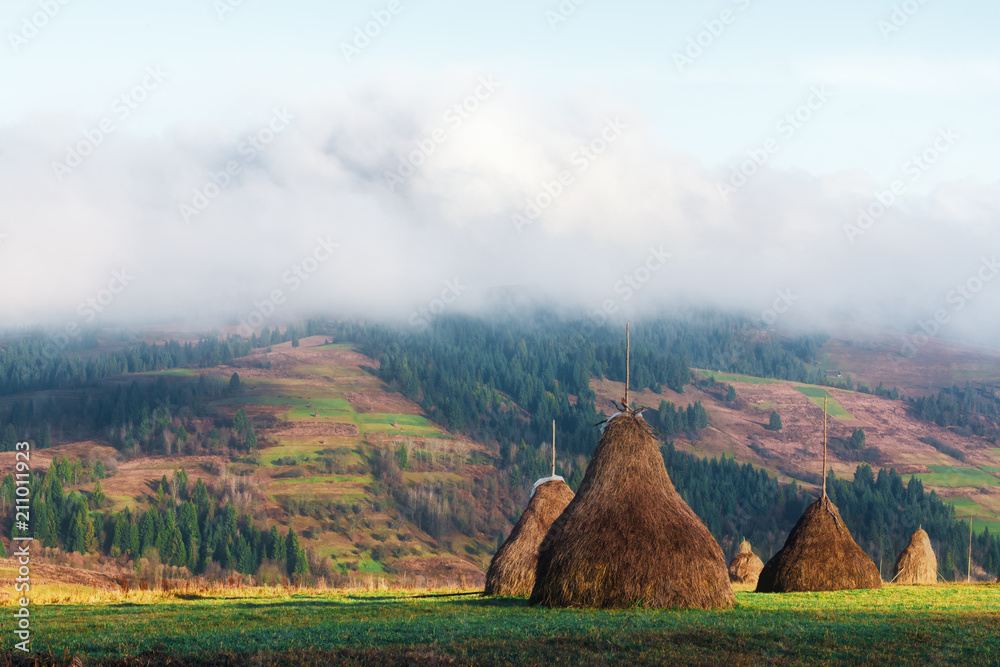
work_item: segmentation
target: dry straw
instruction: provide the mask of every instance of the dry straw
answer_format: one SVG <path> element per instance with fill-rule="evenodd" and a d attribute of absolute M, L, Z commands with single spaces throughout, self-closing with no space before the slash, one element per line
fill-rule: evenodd
<path fill-rule="evenodd" d="M 760 573 L 764 566 L 762 560 L 753 552 L 750 543 L 744 539 L 740 545 L 739 551 L 730 562 L 728 570 L 731 582 L 748 585 L 756 586 Z"/>
<path fill-rule="evenodd" d="M 536 482 L 530 502 L 507 539 L 493 557 L 486 575 L 485 594 L 492 595 L 529 596 L 534 586 L 539 547 L 549 528 L 570 502 L 575 494 L 562 479 L 553 479 L 540 484 Z M 553 419 L 552 452 L 552 478 L 555 478 L 555 422 Z"/>
<path fill-rule="evenodd" d="M 809 506 L 790 533 L 783 548 L 764 566 L 757 584 L 756 592 L 809 592 L 880 588 L 882 584 L 877 567 L 864 551 L 856 544 L 832 502 L 825 496 Z"/>
<path fill-rule="evenodd" d="M 879 588 L 882 584 L 880 573 L 871 558 L 857 545 L 840 516 L 839 511 L 826 494 L 827 430 L 827 399 L 824 398 L 823 481 L 822 497 L 808 507 L 790 533 L 783 548 L 768 561 L 758 579 L 756 592 L 811 592 Z"/>
<path fill-rule="evenodd" d="M 615 608 L 635 606 L 674 608 L 727 608 L 735 602 L 721 548 L 704 525 L 675 490 L 666 471 L 657 443 L 640 416 L 626 408 L 624 413 L 609 419 L 575 498 L 550 528 L 539 550 L 537 574 L 530 602 L 549 606 Z"/>
<path fill-rule="evenodd" d="M 932 547 L 928 534 L 921 528 L 914 532 L 908 545 L 900 554 L 894 566 L 894 583 L 905 585 L 922 585 L 935 584 L 937 580 L 937 559 Z"/>
<path fill-rule="evenodd" d="M 543 483 L 537 487 L 528 505 L 507 539 L 493 557 L 486 575 L 485 594 L 490 595 L 530 596 L 534 585 L 539 547 L 549 528 L 575 496 L 565 482 L 556 480 Z"/>

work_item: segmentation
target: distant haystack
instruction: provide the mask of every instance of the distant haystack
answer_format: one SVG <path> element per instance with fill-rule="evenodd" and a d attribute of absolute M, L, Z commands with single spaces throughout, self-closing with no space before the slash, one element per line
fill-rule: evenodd
<path fill-rule="evenodd" d="M 537 485 L 529 503 L 507 539 L 493 557 L 486 576 L 485 594 L 490 595 L 526 596 L 531 594 L 534 584 L 540 544 L 552 524 L 565 509 L 575 495 L 561 477 L 552 478 Z"/>
<path fill-rule="evenodd" d="M 530 602 L 550 606 L 617 608 L 634 606 L 674 608 L 727 608 L 735 602 L 721 548 L 704 525 L 675 490 L 669 478 L 658 446 L 641 417 L 629 411 L 609 419 L 575 498 L 550 528 L 539 550 L 538 567 Z"/>
<path fill-rule="evenodd" d="M 756 591 L 765 593 L 776 592 L 809 592 L 881 588 L 882 582 L 878 569 L 865 552 L 856 544 L 834 505 L 827 496 L 823 496 L 807 508 L 789 535 L 784 546 L 764 567 L 759 577 Z"/>
<path fill-rule="evenodd" d="M 912 536 L 908 545 L 900 554 L 894 566 L 894 583 L 908 585 L 924 585 L 937 583 L 937 560 L 926 531 L 920 528 Z"/>
<path fill-rule="evenodd" d="M 764 565 L 761 559 L 753 553 L 750 543 L 744 539 L 740 545 L 740 549 L 729 564 L 729 575 L 731 582 L 756 586 L 760 572 L 762 571 Z"/>

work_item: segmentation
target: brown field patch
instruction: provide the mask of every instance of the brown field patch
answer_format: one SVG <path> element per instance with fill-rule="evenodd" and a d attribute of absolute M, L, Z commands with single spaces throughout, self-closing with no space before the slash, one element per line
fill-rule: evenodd
<path fill-rule="evenodd" d="M 478 566 L 468 561 L 456 558 L 446 557 L 437 558 L 412 558 L 400 561 L 397 566 L 398 571 L 408 577 L 422 577 L 428 582 L 457 584 L 462 588 L 483 588 L 485 584 L 485 571 Z"/>
<path fill-rule="evenodd" d="M 358 413 L 369 412 L 385 414 L 403 414 L 418 415 L 423 414 L 420 406 L 401 394 L 384 392 L 349 392 L 344 394 L 344 398 L 349 401 Z"/>
<path fill-rule="evenodd" d="M 31 566 L 31 586 L 57 583 L 87 586 L 102 590 L 117 591 L 120 587 L 116 579 L 111 575 L 72 567 L 42 564 L 33 559 Z M 14 591 L 15 577 L 0 577 L 0 589 Z M 0 568 L 11 568 L 15 570 L 20 566 L 15 558 L 0 559 Z M 37 550 L 39 546 L 39 542 L 32 542 L 32 549 Z"/>

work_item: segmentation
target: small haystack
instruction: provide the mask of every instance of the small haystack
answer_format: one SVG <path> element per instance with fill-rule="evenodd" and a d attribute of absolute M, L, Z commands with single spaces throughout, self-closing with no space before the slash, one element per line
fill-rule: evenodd
<path fill-rule="evenodd" d="M 908 545 L 900 554 L 894 566 L 894 583 L 906 585 L 922 585 L 935 584 L 937 580 L 937 560 L 926 531 L 920 528 L 912 536 Z"/>
<path fill-rule="evenodd" d="M 526 596 L 531 594 L 535 581 L 539 547 L 548 530 L 574 497 L 573 492 L 560 476 L 537 482 L 531 500 L 507 539 L 493 557 L 486 575 L 485 594 L 490 595 Z"/>
<path fill-rule="evenodd" d="M 743 540 L 737 553 L 729 564 L 729 575 L 731 582 L 756 586 L 759 575 L 764 566 L 762 560 L 753 552 L 750 544 L 747 540 Z"/>
<path fill-rule="evenodd" d="M 765 593 L 778 592 L 809 592 L 881 588 L 882 582 L 878 569 L 865 552 L 856 544 L 833 503 L 825 495 L 808 507 L 790 533 L 783 548 L 765 565 L 759 577 L 756 591 Z"/>
<path fill-rule="evenodd" d="M 666 471 L 657 443 L 638 413 L 628 410 L 609 419 L 575 498 L 550 528 L 539 550 L 537 574 L 530 602 L 547 606 L 617 608 L 636 606 L 674 608 L 727 608 L 735 602 L 722 551 L 716 540 L 675 490 Z"/>

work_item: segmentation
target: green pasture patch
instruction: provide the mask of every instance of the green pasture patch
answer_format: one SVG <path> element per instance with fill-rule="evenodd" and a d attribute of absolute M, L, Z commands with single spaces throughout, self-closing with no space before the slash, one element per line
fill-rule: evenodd
<path fill-rule="evenodd" d="M 205 373 L 206 369 L 176 368 L 168 369 L 153 371 L 148 371 L 141 374 L 154 375 L 176 376 L 187 377 L 196 377 L 201 374 Z"/>
<path fill-rule="evenodd" d="M 932 473 L 922 473 L 914 475 L 926 485 L 942 487 L 973 487 L 977 488 L 989 486 L 1000 486 L 1000 480 L 986 472 L 977 468 L 948 466 L 944 465 L 928 465 L 927 467 Z"/>
<path fill-rule="evenodd" d="M 319 417 L 316 416 L 317 411 L 317 407 L 306 407 L 300 406 L 293 408 L 282 414 L 282 419 L 290 422 L 313 421 L 317 422 L 354 423 L 354 413 L 349 411 L 319 408 Z"/>
<path fill-rule="evenodd" d="M 353 483 L 368 484 L 374 481 L 372 476 L 357 476 L 333 475 L 331 476 L 319 476 L 296 478 L 280 478 L 271 480 L 271 484 L 275 485 L 288 484 L 305 484 L 328 483 Z"/>
<path fill-rule="evenodd" d="M 358 414 L 358 421 L 366 425 L 383 423 L 391 425 L 394 421 L 400 425 L 432 427 L 432 425 L 426 418 L 420 415 L 387 414 L 379 413 L 370 413 L 366 414 Z"/>
<path fill-rule="evenodd" d="M 827 399 L 827 410 L 829 415 L 838 419 L 853 419 L 853 415 L 848 411 L 830 394 L 825 390 L 819 387 L 808 385 L 795 386 L 795 389 L 807 397 L 820 408 L 824 408 L 824 399 Z"/>
<path fill-rule="evenodd" d="M 245 395 L 221 399 L 213 402 L 213 404 L 218 405 L 247 404 L 245 405 L 277 405 L 293 407 L 296 406 L 304 406 L 309 403 L 308 399 L 297 397 L 267 394 L 269 395 Z"/>
<path fill-rule="evenodd" d="M 371 573 L 384 573 L 385 569 L 381 563 L 377 561 L 368 559 L 370 560 L 360 560 L 358 563 L 358 569 L 360 572 Z"/>
<path fill-rule="evenodd" d="M 711 378 L 718 382 L 757 384 L 765 384 L 780 383 L 785 381 L 771 378 L 763 378 L 745 375 L 712 371 L 697 371 L 706 377 Z"/>

